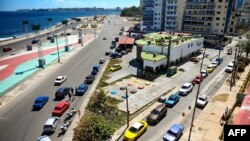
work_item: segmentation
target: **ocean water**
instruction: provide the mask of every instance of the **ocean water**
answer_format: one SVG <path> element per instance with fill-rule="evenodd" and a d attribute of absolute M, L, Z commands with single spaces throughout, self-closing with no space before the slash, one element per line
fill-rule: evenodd
<path fill-rule="evenodd" d="M 0 26 L 0 39 L 11 37 L 15 35 L 16 36 L 20 36 L 26 33 L 24 26 L 22 24 L 22 20 L 28 20 L 29 23 L 28 28 L 28 32 L 30 33 L 32 32 L 31 25 L 32 24 L 39 24 L 41 25 L 41 29 L 45 29 L 49 27 L 49 23 L 48 24 L 47 18 L 51 18 L 53 19 L 51 23 L 50 24 L 52 26 L 57 24 L 61 22 L 62 20 L 75 17 L 81 17 L 97 15 L 107 15 L 120 14 L 120 12 L 114 11 L 99 11 L 93 12 L 95 11 L 78 11 L 74 12 L 0 12 L 0 20 L 1 18 Z"/>

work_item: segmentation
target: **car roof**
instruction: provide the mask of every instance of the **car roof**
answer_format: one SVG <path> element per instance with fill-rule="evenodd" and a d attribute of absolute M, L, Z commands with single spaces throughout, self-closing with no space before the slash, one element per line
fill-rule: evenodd
<path fill-rule="evenodd" d="M 59 76 L 56 78 L 60 78 L 60 79 L 64 77 L 65 76 Z"/>
<path fill-rule="evenodd" d="M 166 106 L 162 104 L 160 105 L 159 105 L 155 108 L 154 109 L 154 110 L 161 111 L 161 109 L 162 109 Z"/>
<path fill-rule="evenodd" d="M 182 130 L 183 126 L 179 124 L 175 124 L 171 126 L 169 130 L 170 130 L 174 133 L 177 133 L 181 128 Z"/>
<path fill-rule="evenodd" d="M 41 101 L 48 96 L 38 96 L 36 99 L 36 101 Z"/>
<path fill-rule="evenodd" d="M 190 86 L 192 84 L 190 83 L 187 83 L 183 84 L 183 86 Z"/>
<path fill-rule="evenodd" d="M 234 64 L 235 63 L 230 63 L 227 65 L 233 66 Z"/>
<path fill-rule="evenodd" d="M 58 103 L 57 103 L 55 107 L 63 107 L 63 105 L 64 105 L 68 102 L 62 101 Z"/>
<path fill-rule="evenodd" d="M 143 123 L 137 122 L 131 126 L 137 129 L 144 124 L 141 124 Z"/>
<path fill-rule="evenodd" d="M 65 89 L 69 87 L 61 87 L 59 88 L 58 88 L 57 92 L 61 92 Z"/>
<path fill-rule="evenodd" d="M 87 86 L 84 84 L 81 84 L 78 86 L 83 88 Z"/>
<path fill-rule="evenodd" d="M 213 67 L 213 65 L 211 64 L 209 65 L 207 66 L 209 67 Z"/>
<path fill-rule="evenodd" d="M 45 124 L 46 125 L 53 125 L 53 122 L 60 117 L 51 117 L 49 118 L 48 118 Z"/>

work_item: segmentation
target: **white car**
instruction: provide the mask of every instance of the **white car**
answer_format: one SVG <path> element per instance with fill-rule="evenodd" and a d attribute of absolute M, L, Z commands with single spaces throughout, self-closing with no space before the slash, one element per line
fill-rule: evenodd
<path fill-rule="evenodd" d="M 208 97 L 205 95 L 199 95 L 197 101 L 196 106 L 199 107 L 204 108 L 205 106 L 208 102 Z"/>
<path fill-rule="evenodd" d="M 207 70 L 201 70 L 201 72 L 200 72 L 203 78 L 207 77 L 208 75 L 208 74 Z"/>
<path fill-rule="evenodd" d="M 216 61 L 214 61 L 210 64 L 212 64 L 214 68 L 215 68 L 220 64 Z"/>
<path fill-rule="evenodd" d="M 48 137 L 50 136 L 45 135 L 43 136 L 41 136 L 37 138 L 37 141 L 50 141 L 52 140 Z"/>
<path fill-rule="evenodd" d="M 66 76 L 58 76 L 54 82 L 55 85 L 59 85 L 63 83 L 65 80 L 66 82 L 67 77 L 66 79 Z"/>
<path fill-rule="evenodd" d="M 234 65 L 233 63 L 229 63 L 227 67 L 225 68 L 225 72 L 232 73 Z"/>
<path fill-rule="evenodd" d="M 192 90 L 193 89 L 193 85 L 190 83 L 186 83 L 183 85 L 182 86 L 179 91 L 180 93 L 178 94 L 182 95 L 186 95 L 189 94 Z"/>
<path fill-rule="evenodd" d="M 99 64 L 103 64 L 105 61 L 105 59 L 104 58 L 100 58 L 99 60 Z"/>
<path fill-rule="evenodd" d="M 49 133 L 53 132 L 51 133 L 55 132 L 56 128 L 58 127 L 60 122 L 60 118 L 58 117 L 53 116 L 53 117 L 48 118 L 48 119 L 45 124 L 43 128 L 43 132 L 46 133 L 50 132 Z"/>

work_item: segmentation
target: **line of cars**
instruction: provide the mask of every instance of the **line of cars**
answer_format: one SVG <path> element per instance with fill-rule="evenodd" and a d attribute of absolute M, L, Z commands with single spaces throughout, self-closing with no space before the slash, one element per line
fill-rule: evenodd
<path fill-rule="evenodd" d="M 50 141 L 50 138 L 46 135 L 49 134 L 54 133 L 60 124 L 60 118 L 70 107 L 70 102 L 68 101 L 61 101 L 57 103 L 51 113 L 52 116 L 47 119 L 44 125 L 43 130 L 43 135 L 37 138 L 37 141 L 44 141 L 42 140 Z M 90 76 L 89 74 L 85 79 L 84 83 L 82 83 L 77 87 L 75 89 L 75 94 L 78 95 L 82 95 L 87 91 L 90 84 L 95 80 L 95 76 L 98 72 L 100 70 L 100 66 L 98 65 L 94 65 Z M 55 99 L 53 100 L 61 100 L 63 99 L 72 92 L 73 87 L 64 86 L 63 87 L 59 87 L 55 93 Z M 49 96 L 38 96 L 33 104 L 33 109 L 31 110 L 39 110 L 44 107 L 49 100 Z M 59 76 L 55 79 L 54 84 L 55 86 L 59 86 L 64 83 L 67 79 L 67 77 L 65 76 Z"/>

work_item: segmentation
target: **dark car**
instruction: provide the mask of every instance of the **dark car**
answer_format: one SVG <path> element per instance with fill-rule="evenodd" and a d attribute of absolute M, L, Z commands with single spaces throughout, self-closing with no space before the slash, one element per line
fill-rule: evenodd
<path fill-rule="evenodd" d="M 223 61 L 223 58 L 216 58 L 215 62 L 216 61 L 217 61 L 219 66 Z"/>
<path fill-rule="evenodd" d="M 69 94 L 70 90 L 70 87 L 62 87 L 58 88 L 58 89 L 55 94 L 55 98 L 58 99 L 64 98 L 65 96 Z"/>
<path fill-rule="evenodd" d="M 49 98 L 48 96 L 38 96 L 33 104 L 33 109 L 40 109 L 48 102 Z"/>
<path fill-rule="evenodd" d="M 111 44 L 110 47 L 110 49 L 113 49 L 117 46 L 115 44 Z"/>
<path fill-rule="evenodd" d="M 82 95 L 88 90 L 88 86 L 84 84 L 80 84 L 76 90 L 76 95 Z"/>
<path fill-rule="evenodd" d="M 118 42 L 119 41 L 119 37 L 115 37 L 115 41 Z"/>
<path fill-rule="evenodd" d="M 48 35 L 47 40 L 51 40 L 51 38 L 54 38 L 50 36 L 49 37 Z"/>
<path fill-rule="evenodd" d="M 119 35 L 123 35 L 123 32 L 119 32 Z"/>
<path fill-rule="evenodd" d="M 8 47 L 4 47 L 3 49 L 3 53 L 4 52 L 12 51 L 12 48 Z"/>
<path fill-rule="evenodd" d="M 34 44 L 38 43 L 40 41 L 37 39 L 33 39 L 31 43 Z"/>
<path fill-rule="evenodd" d="M 160 120 L 166 116 L 167 112 L 167 107 L 163 104 L 160 105 L 156 107 L 156 108 L 151 111 L 151 112 L 147 117 L 147 122 L 150 123 L 156 124 L 159 123 Z"/>
<path fill-rule="evenodd" d="M 232 48 L 230 48 L 229 50 L 228 48 L 227 55 L 231 55 L 232 53 Z"/>
<path fill-rule="evenodd" d="M 95 76 L 94 75 L 90 75 L 85 78 L 85 82 L 86 84 L 90 84 L 95 80 Z"/>

